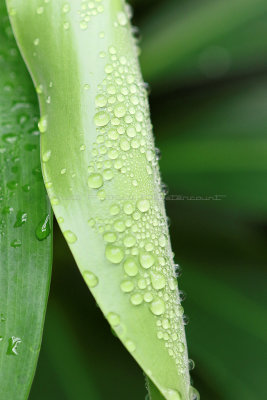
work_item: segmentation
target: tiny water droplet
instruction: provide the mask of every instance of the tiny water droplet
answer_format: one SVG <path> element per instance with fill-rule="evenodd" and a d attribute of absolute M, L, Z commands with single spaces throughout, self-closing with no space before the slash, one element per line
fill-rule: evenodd
<path fill-rule="evenodd" d="M 26 223 L 27 219 L 27 213 L 22 211 L 17 212 L 16 221 L 14 225 L 14 228 L 20 227 L 24 224 Z"/>
<path fill-rule="evenodd" d="M 125 343 L 126 347 L 128 350 L 128 351 L 133 352 L 135 351 L 136 347 L 135 343 L 133 341 L 129 340 L 128 339 Z"/>
<path fill-rule="evenodd" d="M 16 239 L 12 241 L 10 245 L 12 246 L 10 247 L 18 248 L 16 247 L 21 247 L 22 243 L 21 240 L 17 239 Z"/>
<path fill-rule="evenodd" d="M 97 286 L 99 281 L 96 275 L 90 271 L 85 271 L 83 275 L 85 281 L 90 288 L 93 288 Z"/>

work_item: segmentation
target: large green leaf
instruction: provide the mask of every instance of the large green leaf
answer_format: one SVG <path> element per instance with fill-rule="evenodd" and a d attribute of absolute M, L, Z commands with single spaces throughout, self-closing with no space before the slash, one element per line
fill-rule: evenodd
<path fill-rule="evenodd" d="M 39 133 L 37 128 L 38 110 L 31 81 L 15 43 L 3 1 L 0 1 L 0 163 L 1 186 L 0 191 L 0 214 L 1 218 L 0 233 L 1 246 L 0 290 L 0 399 L 13 400 L 26 399 L 30 389 L 39 353 L 50 280 L 52 251 L 51 242 L 51 211 L 42 180 L 39 155 Z"/>
<path fill-rule="evenodd" d="M 102 310 L 119 338 L 165 397 L 170 400 L 191 399 L 195 397 L 190 387 L 187 352 L 183 322 L 183 313 L 175 280 L 175 272 L 168 231 L 156 155 L 151 130 L 146 91 L 140 74 L 135 43 L 131 34 L 128 13 L 123 0 L 102 0 L 90 3 L 71 1 L 67 4 L 63 1 L 40 3 L 35 0 L 29 1 L 26 8 L 19 0 L 9 0 L 8 4 L 13 26 L 20 48 L 32 74 L 38 92 L 41 111 L 40 127 L 43 173 L 46 186 L 58 221 L 83 276 Z"/>
<path fill-rule="evenodd" d="M 170 82 L 190 83 L 207 79 L 219 78 L 225 75 L 235 75 L 239 73 L 244 74 L 267 67 L 266 46 L 266 26 L 267 5 L 265 0 L 226 0 L 222 1 L 202 0 L 176 1 L 168 1 L 168 8 L 164 2 L 149 14 L 142 24 L 142 34 L 143 38 L 141 62 L 145 78 L 155 86 L 164 90 Z"/>

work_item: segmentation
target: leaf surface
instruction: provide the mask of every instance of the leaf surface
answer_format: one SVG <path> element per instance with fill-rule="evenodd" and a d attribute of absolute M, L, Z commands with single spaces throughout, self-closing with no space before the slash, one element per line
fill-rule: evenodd
<path fill-rule="evenodd" d="M 1 255 L 0 278 L 0 398 L 7 400 L 22 400 L 27 398 L 35 370 L 40 348 L 47 298 L 49 289 L 52 259 L 51 210 L 42 179 L 39 153 L 38 110 L 36 103 L 36 97 L 32 87 L 32 83 L 16 45 L 9 22 L 4 1 L 0 1 L 0 162 L 0 241 Z"/>

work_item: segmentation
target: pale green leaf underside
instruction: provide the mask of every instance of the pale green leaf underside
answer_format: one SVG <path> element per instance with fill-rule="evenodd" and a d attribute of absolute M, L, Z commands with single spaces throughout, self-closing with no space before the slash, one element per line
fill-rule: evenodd
<path fill-rule="evenodd" d="M 7 400 L 23 400 L 27 398 L 33 377 L 39 353 L 50 280 L 52 251 L 51 240 L 51 210 L 42 179 L 39 155 L 39 135 L 37 127 L 38 111 L 31 80 L 19 53 L 13 36 L 3 0 L 0 3 L 0 165 L 0 214 L 1 218 L 0 229 L 0 346 L 0 398 Z"/>
<path fill-rule="evenodd" d="M 103 312 L 118 336 L 149 377 L 154 382 L 167 400 L 193 399 L 189 381 L 187 352 L 181 307 L 177 288 L 156 156 L 152 134 L 146 93 L 140 73 L 137 58 L 137 50 L 131 34 L 127 11 L 123 0 L 101 0 L 93 2 L 61 1 L 39 2 L 34 0 L 27 2 L 27 8 L 18 0 L 9 0 L 8 4 L 12 23 L 22 53 L 28 65 L 38 92 L 42 118 L 39 124 L 41 132 L 41 155 L 44 179 L 55 214 L 80 270 Z"/>

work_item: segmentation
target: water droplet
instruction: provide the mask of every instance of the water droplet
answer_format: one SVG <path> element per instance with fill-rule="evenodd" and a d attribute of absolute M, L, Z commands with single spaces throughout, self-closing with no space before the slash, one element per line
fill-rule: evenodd
<path fill-rule="evenodd" d="M 100 188 L 103 184 L 103 178 L 101 174 L 97 173 L 93 173 L 89 176 L 88 181 L 88 186 L 93 189 L 95 189 Z"/>
<path fill-rule="evenodd" d="M 22 240 L 16 239 L 12 241 L 10 245 L 15 248 L 20 247 L 21 247 L 22 243 L 21 241 Z"/>
<path fill-rule="evenodd" d="M 118 246 L 112 245 L 107 245 L 106 248 L 105 253 L 106 257 L 111 263 L 116 264 L 120 263 L 123 260 L 124 256 L 124 252 L 122 248 Z"/>
<path fill-rule="evenodd" d="M 148 292 L 147 291 L 144 295 L 144 298 L 145 302 L 149 303 L 153 300 L 153 296 L 152 293 Z"/>
<path fill-rule="evenodd" d="M 112 243 L 116 241 L 117 239 L 117 234 L 113 232 L 106 232 L 103 237 L 104 237 L 104 240 L 109 243 Z"/>
<path fill-rule="evenodd" d="M 34 45 L 37 46 L 39 45 L 40 39 L 39 38 L 35 38 L 33 42 Z"/>
<path fill-rule="evenodd" d="M 59 202 L 58 198 L 55 198 L 55 197 L 51 199 L 51 204 L 54 205 L 54 206 L 59 204 Z"/>
<path fill-rule="evenodd" d="M 14 225 L 14 228 L 20 227 L 24 224 L 26 223 L 27 219 L 27 213 L 22 211 L 17 212 L 16 221 Z"/>
<path fill-rule="evenodd" d="M 111 313 L 108 313 L 107 318 L 108 321 L 112 327 L 115 327 L 119 325 L 120 323 L 120 316 L 113 312 L 109 312 Z"/>
<path fill-rule="evenodd" d="M 72 231 L 68 230 L 64 232 L 63 233 L 63 234 L 66 240 L 69 244 L 72 244 L 76 242 L 77 241 L 77 237 Z"/>
<path fill-rule="evenodd" d="M 103 111 L 101 111 L 94 115 L 94 121 L 96 125 L 97 126 L 101 127 L 107 125 L 110 119 L 109 115 L 105 112 Z"/>
<path fill-rule="evenodd" d="M 96 106 L 101 107 L 103 107 L 107 104 L 107 100 L 106 96 L 105 96 L 101 94 L 100 94 L 96 96 L 95 101 Z"/>
<path fill-rule="evenodd" d="M 163 300 L 159 298 L 158 298 L 154 300 L 153 301 L 150 306 L 150 308 L 151 312 L 155 315 L 160 315 L 164 313 L 165 311 L 165 304 Z"/>
<path fill-rule="evenodd" d="M 169 389 L 166 392 L 166 396 L 167 400 L 182 400 L 182 399 L 181 395 L 175 390 Z"/>
<path fill-rule="evenodd" d="M 47 150 L 49 151 L 44 152 L 42 156 L 42 161 L 45 162 L 46 162 L 50 159 L 51 155 L 51 150 Z"/>
<path fill-rule="evenodd" d="M 36 11 L 38 15 L 39 15 L 43 14 L 44 10 L 44 8 L 45 7 L 41 6 L 39 7 L 38 7 Z"/>
<path fill-rule="evenodd" d="M 43 133 L 47 131 L 47 118 L 46 116 L 42 116 L 39 121 L 38 124 L 38 126 L 40 133 Z"/>
<path fill-rule="evenodd" d="M 132 277 L 137 275 L 139 270 L 138 268 L 138 264 L 137 260 L 133 257 L 127 257 L 123 265 L 125 271 L 127 275 L 131 276 Z"/>
<path fill-rule="evenodd" d="M 127 293 L 131 292 L 134 288 L 134 284 L 133 282 L 129 280 L 124 280 L 126 281 L 123 281 L 120 285 L 121 290 L 125 293 Z"/>
<path fill-rule="evenodd" d="M 132 352 L 135 351 L 136 347 L 135 343 L 133 341 L 129 340 L 128 339 L 125 343 L 126 347 L 128 350 L 128 351 Z"/>
<path fill-rule="evenodd" d="M 49 236 L 51 230 L 50 228 L 49 219 L 49 215 L 46 215 L 39 223 L 36 228 L 35 232 L 37 239 L 41 241 L 45 239 Z"/>
<path fill-rule="evenodd" d="M 150 203 L 149 200 L 143 199 L 144 200 L 139 200 L 137 203 L 137 208 L 142 212 L 146 212 L 148 211 L 150 207 Z"/>
<path fill-rule="evenodd" d="M 143 268 L 147 269 L 151 267 L 155 263 L 155 259 L 153 255 L 145 252 L 140 255 L 140 262 Z"/>
<path fill-rule="evenodd" d="M 84 279 L 89 288 L 93 288 L 97 286 L 99 281 L 98 280 L 97 276 L 92 272 L 90 271 L 85 271 L 83 274 Z"/>
<path fill-rule="evenodd" d="M 151 271 L 150 276 L 151 274 L 151 281 L 153 288 L 157 290 L 162 289 L 165 287 L 166 282 L 164 277 L 163 274 L 159 273 L 158 273 Z"/>
<path fill-rule="evenodd" d="M 112 170 L 110 169 L 105 169 L 103 172 L 103 176 L 105 180 L 111 180 L 113 178 L 114 174 Z"/>
<path fill-rule="evenodd" d="M 143 296 L 139 293 L 134 293 L 130 298 L 131 303 L 134 305 L 140 305 L 143 301 Z"/>
<path fill-rule="evenodd" d="M 120 118 L 124 116 L 125 116 L 126 112 L 126 108 L 124 104 L 118 104 L 114 109 L 114 113 L 116 117 Z"/>
<path fill-rule="evenodd" d="M 62 8 L 62 12 L 64 13 L 68 13 L 70 10 L 70 5 L 67 3 L 65 3 Z"/>
<path fill-rule="evenodd" d="M 136 242 L 136 238 L 134 236 L 130 235 L 126 235 L 123 241 L 123 242 L 126 248 L 127 247 L 132 247 L 134 246 Z"/>
<path fill-rule="evenodd" d="M 9 340 L 8 344 L 7 353 L 5 354 L 10 355 L 16 356 L 17 354 L 18 356 L 18 348 L 17 350 L 18 345 L 23 341 L 18 337 L 12 336 Z"/>
<path fill-rule="evenodd" d="M 128 21 L 128 19 L 126 15 L 123 11 L 119 11 L 121 12 L 118 12 L 117 16 L 118 22 L 121 26 L 123 26 L 127 25 Z"/>
<path fill-rule="evenodd" d="M 88 27 L 88 23 L 85 21 L 81 21 L 80 23 L 80 27 L 82 30 L 86 30 Z"/>
<path fill-rule="evenodd" d="M 190 386 L 189 392 L 189 396 L 190 400 L 200 400 L 200 396 L 198 391 L 192 386 Z"/>
<path fill-rule="evenodd" d="M 190 371 L 194 369 L 195 367 L 195 362 L 191 359 L 189 359 L 188 362 L 188 367 Z"/>
<path fill-rule="evenodd" d="M 120 208 L 117 204 L 113 204 L 112 206 L 111 204 L 110 210 L 110 214 L 113 216 L 118 215 L 120 212 Z"/>

